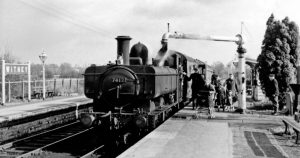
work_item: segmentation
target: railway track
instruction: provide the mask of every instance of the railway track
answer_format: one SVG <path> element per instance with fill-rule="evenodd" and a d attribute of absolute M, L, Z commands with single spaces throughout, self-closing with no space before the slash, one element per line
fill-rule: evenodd
<path fill-rule="evenodd" d="M 102 143 L 95 139 L 95 135 L 93 131 L 93 127 L 87 129 L 83 127 L 79 122 L 75 122 L 45 132 L 34 135 L 11 142 L 0 146 L 0 158 L 16 158 L 39 157 L 79 157 L 86 158 L 93 154 L 102 150 L 104 146 Z M 90 141 L 94 139 L 96 141 Z"/>
<path fill-rule="evenodd" d="M 123 139 L 115 135 L 116 134 L 108 129 L 100 127 L 92 127 L 87 129 L 79 122 L 74 122 L 69 124 L 37 134 L 14 141 L 6 144 L 0 145 L 0 158 L 53 158 L 51 157 L 60 158 L 69 158 L 78 157 L 82 158 L 95 157 L 115 157 L 119 154 L 125 150 L 131 145 L 137 141 L 147 133 L 145 133 L 137 138 L 133 137 L 129 144 L 124 144 Z"/>

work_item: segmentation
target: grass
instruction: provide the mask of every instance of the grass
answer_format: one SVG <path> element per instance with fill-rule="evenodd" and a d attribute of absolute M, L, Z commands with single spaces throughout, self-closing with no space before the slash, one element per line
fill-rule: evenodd
<path fill-rule="evenodd" d="M 260 111 L 265 110 L 273 110 L 273 104 L 269 101 L 255 101 L 251 98 L 247 98 L 247 109 L 250 110 L 256 110 Z"/>

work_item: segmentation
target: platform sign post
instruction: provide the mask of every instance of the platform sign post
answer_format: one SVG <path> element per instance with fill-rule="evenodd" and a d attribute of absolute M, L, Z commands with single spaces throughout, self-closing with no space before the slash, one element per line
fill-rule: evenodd
<path fill-rule="evenodd" d="M 4 106 L 5 103 L 5 99 L 6 101 L 5 97 L 6 99 L 5 92 L 5 60 L 2 60 L 2 103 Z"/>
<path fill-rule="evenodd" d="M 5 104 L 6 99 L 5 92 L 5 76 L 8 74 L 26 75 L 27 73 L 28 77 L 28 101 L 32 100 L 31 99 L 31 86 L 30 81 L 31 83 L 31 79 L 30 72 L 31 74 L 30 67 L 30 62 L 29 62 L 26 64 L 21 64 L 5 63 L 5 60 L 2 60 L 2 104 Z M 24 89 L 23 92 L 24 94 Z"/>
<path fill-rule="evenodd" d="M 30 66 L 31 62 L 29 60 L 27 64 L 28 64 L 28 101 L 31 101 L 31 64 Z"/>
<path fill-rule="evenodd" d="M 24 102 L 25 92 L 25 83 L 23 79 L 22 81 L 22 99 Z"/>
<path fill-rule="evenodd" d="M 8 102 L 11 102 L 11 83 L 12 82 L 8 81 Z"/>

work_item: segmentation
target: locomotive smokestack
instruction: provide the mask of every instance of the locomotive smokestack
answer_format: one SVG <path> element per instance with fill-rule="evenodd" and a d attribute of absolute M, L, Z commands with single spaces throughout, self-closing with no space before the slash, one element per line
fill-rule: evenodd
<path fill-rule="evenodd" d="M 123 64 L 125 65 L 129 65 L 129 48 L 130 40 L 133 39 L 129 36 L 119 36 L 116 38 L 117 42 L 117 59 L 119 59 L 122 55 L 123 60 Z"/>

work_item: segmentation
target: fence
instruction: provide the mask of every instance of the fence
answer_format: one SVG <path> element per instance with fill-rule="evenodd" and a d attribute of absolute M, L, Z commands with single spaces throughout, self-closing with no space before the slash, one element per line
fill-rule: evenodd
<path fill-rule="evenodd" d="M 46 83 L 46 91 L 50 91 L 53 92 L 54 96 L 59 96 L 77 94 L 83 94 L 84 89 L 83 91 L 84 79 L 82 78 L 60 78 L 56 79 L 46 80 L 45 85 Z M 19 100 L 24 100 L 28 98 L 28 81 L 16 81 L 12 82 L 8 81 L 9 82 L 5 82 L 6 90 L 5 95 L 6 93 L 6 102 L 15 102 Z M 34 95 L 36 92 L 41 93 L 42 91 L 43 80 L 34 80 L 32 81 L 31 82 L 31 91 L 32 99 L 36 99 Z M 0 95 L 2 92 L 2 90 L 0 90 Z"/>

